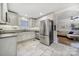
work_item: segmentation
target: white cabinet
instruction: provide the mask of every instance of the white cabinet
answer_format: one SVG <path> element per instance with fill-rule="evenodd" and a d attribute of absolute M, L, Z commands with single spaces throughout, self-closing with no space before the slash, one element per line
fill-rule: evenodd
<path fill-rule="evenodd" d="M 19 24 L 19 16 L 15 13 L 10 12 L 6 13 L 9 14 L 7 16 L 8 20 L 8 24 L 11 25 L 18 26 Z"/>
<path fill-rule="evenodd" d="M 35 34 L 35 38 L 37 39 L 41 39 L 40 38 L 39 34 L 40 36 L 39 32 L 36 32 Z"/>
<path fill-rule="evenodd" d="M 7 8 L 7 3 L 0 3 L 0 23 L 6 23 L 6 12 L 8 11 Z"/>
<path fill-rule="evenodd" d="M 17 55 L 16 48 L 16 36 L 12 36 L 14 37 L 9 37 L 1 38 L 0 36 L 0 56 L 16 56 Z M 6 33 L 6 35 L 7 35 L 7 34 Z"/>
<path fill-rule="evenodd" d="M 2 7 L 2 12 L 1 10 L 2 14 L 2 19 L 1 20 L 5 22 L 6 22 L 6 12 L 8 11 L 7 7 L 7 3 L 2 3 L 1 7 L 2 5 L 1 9 Z"/>
<path fill-rule="evenodd" d="M 22 33 L 18 33 L 17 40 L 18 42 L 31 39 L 35 38 L 35 32 L 20 32 Z"/>
<path fill-rule="evenodd" d="M 1 2 L 0 4 L 0 22 L 1 20 Z"/>

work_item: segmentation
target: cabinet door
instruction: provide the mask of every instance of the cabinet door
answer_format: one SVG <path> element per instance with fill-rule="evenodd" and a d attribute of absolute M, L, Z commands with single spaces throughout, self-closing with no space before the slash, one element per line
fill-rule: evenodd
<path fill-rule="evenodd" d="M 7 7 L 7 3 L 2 3 L 1 6 L 2 12 L 1 10 L 2 14 L 2 21 L 6 23 L 6 14 L 8 10 Z"/>
<path fill-rule="evenodd" d="M 21 41 L 27 40 L 35 38 L 35 32 L 22 32 L 18 34 L 17 40 L 18 42 Z"/>
<path fill-rule="evenodd" d="M 0 3 L 0 22 L 2 23 L 6 23 L 6 12 L 8 11 L 7 8 L 7 3 Z"/>
<path fill-rule="evenodd" d="M 2 3 L 0 3 L 0 24 L 2 20 L 3 22 L 2 15 L 3 15 L 2 12 L 3 14 L 2 9 L 3 11 L 2 7 Z"/>
<path fill-rule="evenodd" d="M 18 20 L 18 15 L 14 13 L 8 12 L 8 16 L 7 14 L 8 18 L 8 21 L 9 25 L 13 25 L 18 26 L 19 21 Z"/>
<path fill-rule="evenodd" d="M 40 35 L 39 37 L 40 33 L 38 32 L 36 33 L 35 34 L 35 38 L 40 39 Z"/>
<path fill-rule="evenodd" d="M 1 20 L 1 2 L 0 4 L 0 22 Z"/>

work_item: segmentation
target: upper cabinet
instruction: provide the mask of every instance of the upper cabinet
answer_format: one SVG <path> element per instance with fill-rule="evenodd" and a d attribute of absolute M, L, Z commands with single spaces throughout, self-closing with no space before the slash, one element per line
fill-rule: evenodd
<path fill-rule="evenodd" d="M 3 3 L 2 6 L 2 10 L 3 8 L 2 13 L 2 19 L 5 23 L 6 21 L 6 16 L 7 18 L 6 13 L 8 12 L 7 3 Z"/>
<path fill-rule="evenodd" d="M 19 26 L 17 25 L 19 25 L 19 15 L 18 15 L 15 13 L 11 12 L 7 12 L 7 21 L 9 25 Z"/>
<path fill-rule="evenodd" d="M 0 3 L 0 23 L 6 23 L 6 16 L 7 8 L 7 4 L 5 3 Z"/>
<path fill-rule="evenodd" d="M 16 13 L 10 12 L 8 11 L 9 7 L 8 9 L 8 4 L 6 3 L 0 3 L 0 23 L 2 23 L 10 25 L 18 25 L 18 15 Z"/>
<path fill-rule="evenodd" d="M 1 2 L 0 4 L 0 21 L 1 19 Z"/>

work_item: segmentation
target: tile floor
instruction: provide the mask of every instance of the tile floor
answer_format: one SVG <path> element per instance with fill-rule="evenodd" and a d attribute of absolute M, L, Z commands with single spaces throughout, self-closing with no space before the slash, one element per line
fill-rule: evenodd
<path fill-rule="evenodd" d="M 75 48 L 62 44 L 59 43 L 55 44 L 57 43 L 53 43 L 49 46 L 47 46 L 45 45 L 40 43 L 39 40 L 35 40 L 37 39 L 33 40 L 30 40 L 22 43 L 18 43 L 17 46 L 17 56 L 78 56 L 79 54 L 79 49 Z"/>

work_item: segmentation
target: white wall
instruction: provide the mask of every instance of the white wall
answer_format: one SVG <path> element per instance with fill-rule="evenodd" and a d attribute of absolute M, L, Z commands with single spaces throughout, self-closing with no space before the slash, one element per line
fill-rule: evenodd
<path fill-rule="evenodd" d="M 56 18 L 57 22 L 57 29 L 59 30 L 63 30 L 61 29 L 66 30 L 70 30 L 71 29 L 70 26 L 72 22 L 71 17 L 72 16 L 79 16 L 79 7 L 77 6 L 73 7 L 67 8 L 61 11 L 57 12 L 56 11 L 56 15 L 57 19 Z"/>
<path fill-rule="evenodd" d="M 71 26 L 72 20 L 69 18 L 65 19 L 62 19 L 57 21 L 57 30 L 71 30 Z"/>

